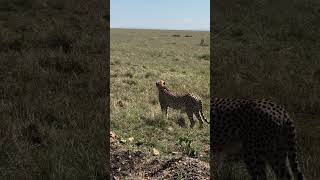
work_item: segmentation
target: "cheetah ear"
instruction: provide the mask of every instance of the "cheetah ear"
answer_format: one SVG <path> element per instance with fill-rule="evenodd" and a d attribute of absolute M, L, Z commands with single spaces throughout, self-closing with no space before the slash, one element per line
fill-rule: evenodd
<path fill-rule="evenodd" d="M 163 85 L 165 85 L 165 81 L 163 81 Z"/>

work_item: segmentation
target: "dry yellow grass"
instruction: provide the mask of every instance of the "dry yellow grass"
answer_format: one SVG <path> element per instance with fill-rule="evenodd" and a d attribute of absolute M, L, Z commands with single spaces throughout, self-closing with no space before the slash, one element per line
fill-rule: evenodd
<path fill-rule="evenodd" d="M 111 29 L 111 90 L 110 94 L 111 100 L 111 130 L 115 132 L 125 140 L 133 136 L 135 141 L 131 142 L 126 141 L 125 146 L 130 150 L 140 150 L 144 152 L 152 157 L 152 149 L 155 148 L 160 151 L 160 158 L 168 158 L 173 156 L 172 152 L 181 152 L 190 156 L 194 155 L 208 162 L 209 153 L 204 151 L 209 147 L 209 125 L 200 130 L 197 123 L 194 129 L 187 127 L 180 127 L 178 124 L 179 119 L 183 118 L 189 127 L 189 121 L 186 114 L 182 114 L 178 111 L 169 109 L 169 119 L 163 119 L 158 101 L 158 93 L 155 85 L 156 81 L 163 79 L 172 90 L 180 92 L 192 92 L 197 94 L 202 97 L 204 105 L 204 114 L 209 120 L 209 60 L 205 57 L 209 55 L 209 46 L 200 46 L 201 39 L 205 39 L 208 44 L 209 40 L 209 32 L 173 31 L 147 30 Z M 179 143 L 183 137 L 192 141 L 191 146 L 187 147 L 183 142 Z"/>

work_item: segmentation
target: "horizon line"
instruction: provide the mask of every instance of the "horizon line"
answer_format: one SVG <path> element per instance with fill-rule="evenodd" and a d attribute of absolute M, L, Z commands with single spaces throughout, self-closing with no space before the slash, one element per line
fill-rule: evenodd
<path fill-rule="evenodd" d="M 110 27 L 110 29 L 129 29 L 140 30 L 138 29 L 145 30 L 161 30 L 176 31 L 203 31 L 210 32 L 210 29 L 206 30 L 207 29 L 174 29 L 158 28 L 146 28 L 130 27 Z"/>

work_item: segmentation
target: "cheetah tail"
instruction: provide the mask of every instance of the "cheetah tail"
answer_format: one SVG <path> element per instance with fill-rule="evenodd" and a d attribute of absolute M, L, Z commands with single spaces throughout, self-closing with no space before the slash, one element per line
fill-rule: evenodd
<path fill-rule="evenodd" d="M 297 152 L 296 137 L 296 133 L 295 128 L 292 121 L 287 121 L 286 126 L 287 124 L 287 136 L 288 150 L 289 148 L 288 154 L 288 158 L 290 166 L 292 170 L 293 176 L 294 174 L 295 179 L 299 180 L 303 180 L 304 178 L 299 166 L 297 158 Z"/>
<path fill-rule="evenodd" d="M 204 117 L 203 113 L 203 109 L 202 102 L 203 101 L 199 100 L 200 109 L 200 113 L 202 117 L 202 119 L 204 119 L 206 123 L 210 124 L 208 120 Z"/>

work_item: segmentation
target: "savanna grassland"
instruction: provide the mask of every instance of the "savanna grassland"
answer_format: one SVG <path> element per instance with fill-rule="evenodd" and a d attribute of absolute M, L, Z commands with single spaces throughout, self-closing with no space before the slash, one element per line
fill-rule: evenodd
<path fill-rule="evenodd" d="M 168 119 L 162 117 L 160 107 L 158 100 L 158 92 L 155 83 L 161 79 L 166 81 L 166 85 L 173 91 L 182 92 L 192 92 L 202 97 L 205 117 L 210 120 L 209 113 L 209 103 L 210 99 L 209 84 L 210 77 L 209 76 L 210 63 L 209 50 L 209 32 L 183 31 L 148 30 L 126 29 L 111 29 L 111 42 L 110 53 L 111 57 L 110 68 L 111 73 L 110 88 L 111 131 L 118 136 L 122 145 L 131 152 L 140 151 L 144 153 L 147 159 L 168 159 L 180 156 L 187 156 L 197 158 L 205 162 L 209 162 L 209 124 L 204 124 L 204 129 L 199 129 L 198 122 L 193 129 L 188 128 L 190 123 L 185 113 L 181 114 L 180 111 L 168 109 Z M 154 156 L 153 148 L 159 151 L 159 155 Z M 186 177 L 182 172 L 178 177 Z M 112 151 L 111 154 L 116 153 Z"/>
<path fill-rule="evenodd" d="M 211 69 L 213 96 L 236 98 L 268 98 L 284 106 L 293 116 L 297 129 L 299 157 L 303 173 L 307 179 L 315 180 L 320 178 L 320 97 L 320 3 L 315 0 L 299 0 L 293 1 L 285 0 L 273 1 L 227 0 L 214 3 L 213 23 L 211 38 L 211 45 L 213 49 Z M 228 163 L 228 161 L 220 162 L 216 179 L 249 179 L 243 163 L 236 162 Z"/>
<path fill-rule="evenodd" d="M 106 82 L 107 56 L 106 52 L 108 40 L 106 30 L 107 24 L 104 16 L 106 6 L 103 1 L 67 0 L 0 0 L 0 115 L 0 179 L 103 179 L 107 176 L 105 170 L 106 156 L 106 139 L 108 134 L 106 130 L 106 93 L 107 86 Z"/>

